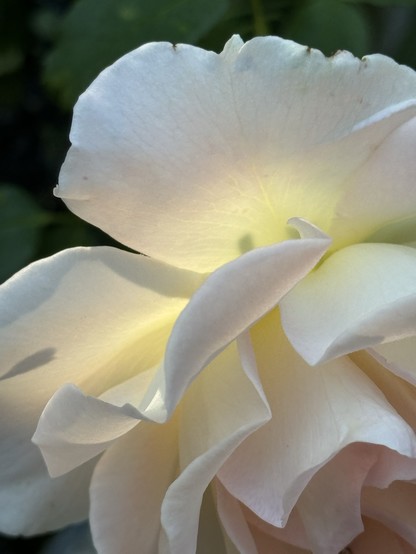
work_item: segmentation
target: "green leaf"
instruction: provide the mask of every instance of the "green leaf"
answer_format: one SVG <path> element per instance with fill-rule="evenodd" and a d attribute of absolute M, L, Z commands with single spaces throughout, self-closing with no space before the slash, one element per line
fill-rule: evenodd
<path fill-rule="evenodd" d="M 41 227 L 47 224 L 50 219 L 48 214 L 41 209 L 26 191 L 15 186 L 2 183 L 0 187 L 0 283 L 33 259 L 37 248 Z"/>
<path fill-rule="evenodd" d="M 219 21 L 228 8 L 228 0 L 78 0 L 63 21 L 60 35 L 54 48 L 46 61 L 44 77 L 47 86 L 57 94 L 63 107 L 71 107 L 75 101 L 102 69 L 114 62 L 120 56 L 146 42 L 165 40 L 175 43 L 182 42 L 195 43 Z"/>
<path fill-rule="evenodd" d="M 292 18 L 284 28 L 285 36 L 305 45 L 322 50 L 326 55 L 330 55 L 339 50 L 347 50 L 358 56 L 362 56 L 370 50 L 370 40 L 368 24 L 360 7 L 333 0 L 311 0 L 295 11 Z"/>

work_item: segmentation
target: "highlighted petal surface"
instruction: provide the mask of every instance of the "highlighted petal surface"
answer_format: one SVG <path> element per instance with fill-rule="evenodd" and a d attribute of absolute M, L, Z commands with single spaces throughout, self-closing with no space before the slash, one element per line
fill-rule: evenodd
<path fill-rule="evenodd" d="M 319 52 L 275 37 L 256 38 L 241 46 L 241 40 L 235 37 L 219 55 L 186 45 L 148 44 L 128 54 L 102 73 L 77 103 L 71 135 L 72 146 L 61 172 L 57 193 L 75 213 L 106 231 L 130 247 L 170 263 L 200 271 L 210 271 L 248 250 L 288 238 L 285 222 L 291 216 L 305 217 L 325 229 L 332 218 L 331 207 L 337 204 L 344 181 L 363 164 L 389 133 L 415 114 L 410 105 L 415 101 L 416 79 L 413 72 L 382 56 L 369 56 L 360 61 L 345 51 L 329 59 Z M 342 139 L 352 133 L 357 135 L 345 145 Z"/>
<path fill-rule="evenodd" d="M 333 254 L 317 269 L 309 275 L 282 299 L 280 305 L 284 330 L 295 349 L 301 354 L 308 363 L 315 364 L 360 349 L 410 336 L 416 334 L 416 249 L 397 245 L 379 244 L 360 244 L 345 248 Z"/>

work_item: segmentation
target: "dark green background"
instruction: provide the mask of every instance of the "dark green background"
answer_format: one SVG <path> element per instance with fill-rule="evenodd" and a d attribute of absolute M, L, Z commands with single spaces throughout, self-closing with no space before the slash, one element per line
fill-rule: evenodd
<path fill-rule="evenodd" d="M 329 55 L 340 49 L 348 49 L 358 56 L 379 51 L 391 56 L 401 63 L 416 67 L 416 0 L 370 0 L 363 2 L 351 0 L 26 0 L 0 0 L 0 186 L 0 283 L 31 261 L 71 246 L 82 245 L 113 244 L 111 239 L 69 213 L 61 202 L 51 195 L 67 149 L 72 107 L 78 96 L 102 69 L 123 54 L 145 42 L 156 40 L 191 43 L 219 52 L 228 38 L 236 32 L 247 40 L 256 35 L 275 34 L 321 49 Z M 9 540 L 0 537 L 0 554 L 7 554 L 19 551 L 40 552 L 50 539 Z"/>

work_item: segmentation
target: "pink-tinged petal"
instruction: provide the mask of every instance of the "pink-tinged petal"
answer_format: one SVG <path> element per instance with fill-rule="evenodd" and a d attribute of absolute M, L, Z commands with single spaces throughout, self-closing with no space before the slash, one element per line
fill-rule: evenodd
<path fill-rule="evenodd" d="M 416 457 L 416 439 L 412 430 L 387 402 L 381 393 L 353 362 L 346 357 L 312 368 L 292 349 L 279 325 L 278 312 L 274 311 L 260 321 L 251 332 L 260 375 L 272 412 L 272 419 L 245 440 L 228 459 L 218 472 L 218 476 L 228 491 L 245 504 L 262 519 L 276 526 L 284 526 L 293 507 L 307 484 L 316 472 L 347 445 L 356 442 L 372 443 L 382 445 L 405 456 Z"/>
<path fill-rule="evenodd" d="M 401 370 L 401 366 L 393 365 L 384 363 L 380 363 L 381 359 L 374 357 L 374 348 L 367 351 L 360 351 L 350 355 L 351 358 L 361 370 L 365 372 L 366 374 L 382 392 L 388 401 L 400 415 L 412 428 L 416 433 L 416 388 L 404 380 L 406 372 Z M 381 345 L 381 347 L 404 343 L 412 339 L 405 339 L 396 343 L 391 343 L 387 345 Z M 404 375 L 403 379 L 396 375 Z M 394 373 L 391 371 L 394 366 Z"/>
<path fill-rule="evenodd" d="M 245 337 L 241 337 L 239 353 L 242 359 L 243 369 L 234 343 L 221 353 L 198 377 L 187 392 L 181 404 L 180 445 L 180 458 L 181 474 L 168 490 L 162 506 L 162 522 L 166 535 L 167 546 L 166 551 L 172 554 L 181 554 L 194 551 L 197 539 L 198 517 L 202 496 L 208 485 L 231 452 L 254 431 L 271 417 L 264 398 L 253 361 L 252 354 L 248 352 L 250 345 Z"/>
<path fill-rule="evenodd" d="M 363 529 L 360 504 L 361 492 L 364 486 L 371 483 L 377 486 L 385 487 L 397 479 L 416 479 L 416 457 L 412 459 L 401 456 L 396 452 L 377 445 L 361 443 L 356 443 L 348 446 L 328 462 L 316 473 L 308 484 L 298 500 L 296 506 L 304 526 L 311 550 L 320 554 L 330 554 L 341 551 L 343 547 L 361 533 Z"/>
<path fill-rule="evenodd" d="M 357 231 L 370 242 L 394 242 L 405 243 L 416 239 L 416 189 L 414 185 L 416 178 L 415 147 L 416 135 L 416 117 L 414 117 L 390 133 L 358 171 L 344 183 L 344 192 L 335 209 L 335 217 L 329 232 L 330 236 L 341 243 L 350 240 L 351 234 L 355 236 Z M 374 239 L 368 238 L 371 233 Z"/>
<path fill-rule="evenodd" d="M 295 287 L 280 303 L 283 327 L 289 339 L 294 347 L 309 364 L 316 364 L 341 355 L 374 345 L 395 340 L 416 334 L 416 250 L 410 247 L 387 244 L 358 244 L 337 251 L 326 259 L 319 268 L 312 272 Z"/>
<path fill-rule="evenodd" d="M 379 489 L 372 487 L 368 487 L 363 490 L 362 501 L 362 513 L 367 516 L 380 522 L 390 529 L 416 548 L 416 484 L 399 481 L 395 481 L 386 489 Z"/>
<path fill-rule="evenodd" d="M 315 266 L 328 247 L 330 240 L 318 230 L 304 221 L 294 221 L 293 225 L 300 225 L 300 230 L 303 234 L 310 233 L 312 237 L 290 240 L 274 245 L 253 250 L 230 262 L 211 274 L 196 292 L 180 315 L 172 331 L 166 351 L 165 364 L 167 396 L 166 400 L 168 411 L 172 410 L 191 381 L 214 356 L 239 335 L 267 312 L 271 310 L 290 289 Z"/>
<path fill-rule="evenodd" d="M 160 521 L 161 504 L 168 487 L 175 477 L 178 469 L 177 418 L 164 425 L 143 422 L 123 437 L 104 453 L 95 470 L 91 484 L 91 502 L 90 521 L 94 543 L 100 554 L 154 554 L 158 551 L 159 536 L 161 528 Z"/>
<path fill-rule="evenodd" d="M 410 337 L 401 340 L 375 346 L 368 351 L 385 367 L 400 377 L 401 377 L 410 383 L 416 385 L 416 337 Z"/>
<path fill-rule="evenodd" d="M 345 554 L 416 554 L 416 549 L 380 523 L 368 518 L 364 518 L 365 530 L 361 535 L 354 540 L 346 550 Z"/>
<path fill-rule="evenodd" d="M 319 52 L 276 37 L 260 37 L 241 45 L 240 39 L 234 38 L 220 55 L 186 45 L 148 44 L 128 54 L 102 73 L 81 98 L 76 106 L 71 134 L 72 147 L 61 172 L 57 193 L 74 212 L 134 249 L 176 265 L 209 272 L 251 248 L 285 240 L 284 222 L 291 216 L 310 218 L 310 206 L 323 207 L 322 198 L 331 198 L 332 206 L 338 200 L 340 183 L 358 169 L 389 133 L 412 115 L 396 118 L 398 112 L 407 110 L 415 99 L 416 79 L 413 71 L 378 55 L 359 60 L 345 52 L 328 59 Z M 365 126 L 377 128 L 382 119 L 390 121 L 368 138 Z M 318 153 L 314 149 L 339 140 L 340 144 Z M 344 146 L 341 139 L 355 132 L 357 137 Z M 330 220 L 327 212 L 314 223 L 322 227 L 323 219 Z M 308 189 L 308 202 L 303 193 Z M 301 212 L 293 213 L 294 206 Z"/>

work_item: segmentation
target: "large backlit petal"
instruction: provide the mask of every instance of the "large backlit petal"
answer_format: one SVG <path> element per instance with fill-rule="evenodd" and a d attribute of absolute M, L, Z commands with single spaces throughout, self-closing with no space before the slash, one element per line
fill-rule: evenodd
<path fill-rule="evenodd" d="M 411 336 L 416 334 L 416 250 L 409 247 L 385 244 L 361 244 L 348 247 L 334 253 L 317 269 L 300 282 L 281 302 L 282 323 L 288 337 L 294 347 L 308 363 L 313 364 L 370 346 Z"/>
<path fill-rule="evenodd" d="M 276 37 L 257 38 L 241 46 L 241 40 L 235 37 L 221 55 L 184 45 L 150 44 L 128 54 L 102 73 L 77 103 L 71 135 L 72 146 L 61 173 L 57 193 L 73 211 L 136 250 L 180 266 L 208 272 L 249 249 L 286 239 L 285 220 L 292 216 L 309 217 L 317 210 L 317 226 L 330 219 L 326 206 L 336 205 L 340 183 L 361 165 L 388 134 L 412 115 L 396 118 L 394 114 L 406 109 L 415 98 L 416 78 L 412 71 L 378 55 L 359 60 L 344 51 L 329 59 L 319 52 Z M 342 139 L 352 132 L 359 134 L 351 141 L 315 153 L 316 147 Z M 369 137 L 359 131 L 372 123 L 379 129 Z M 382 119 L 391 120 L 387 125 L 377 125 Z"/>

